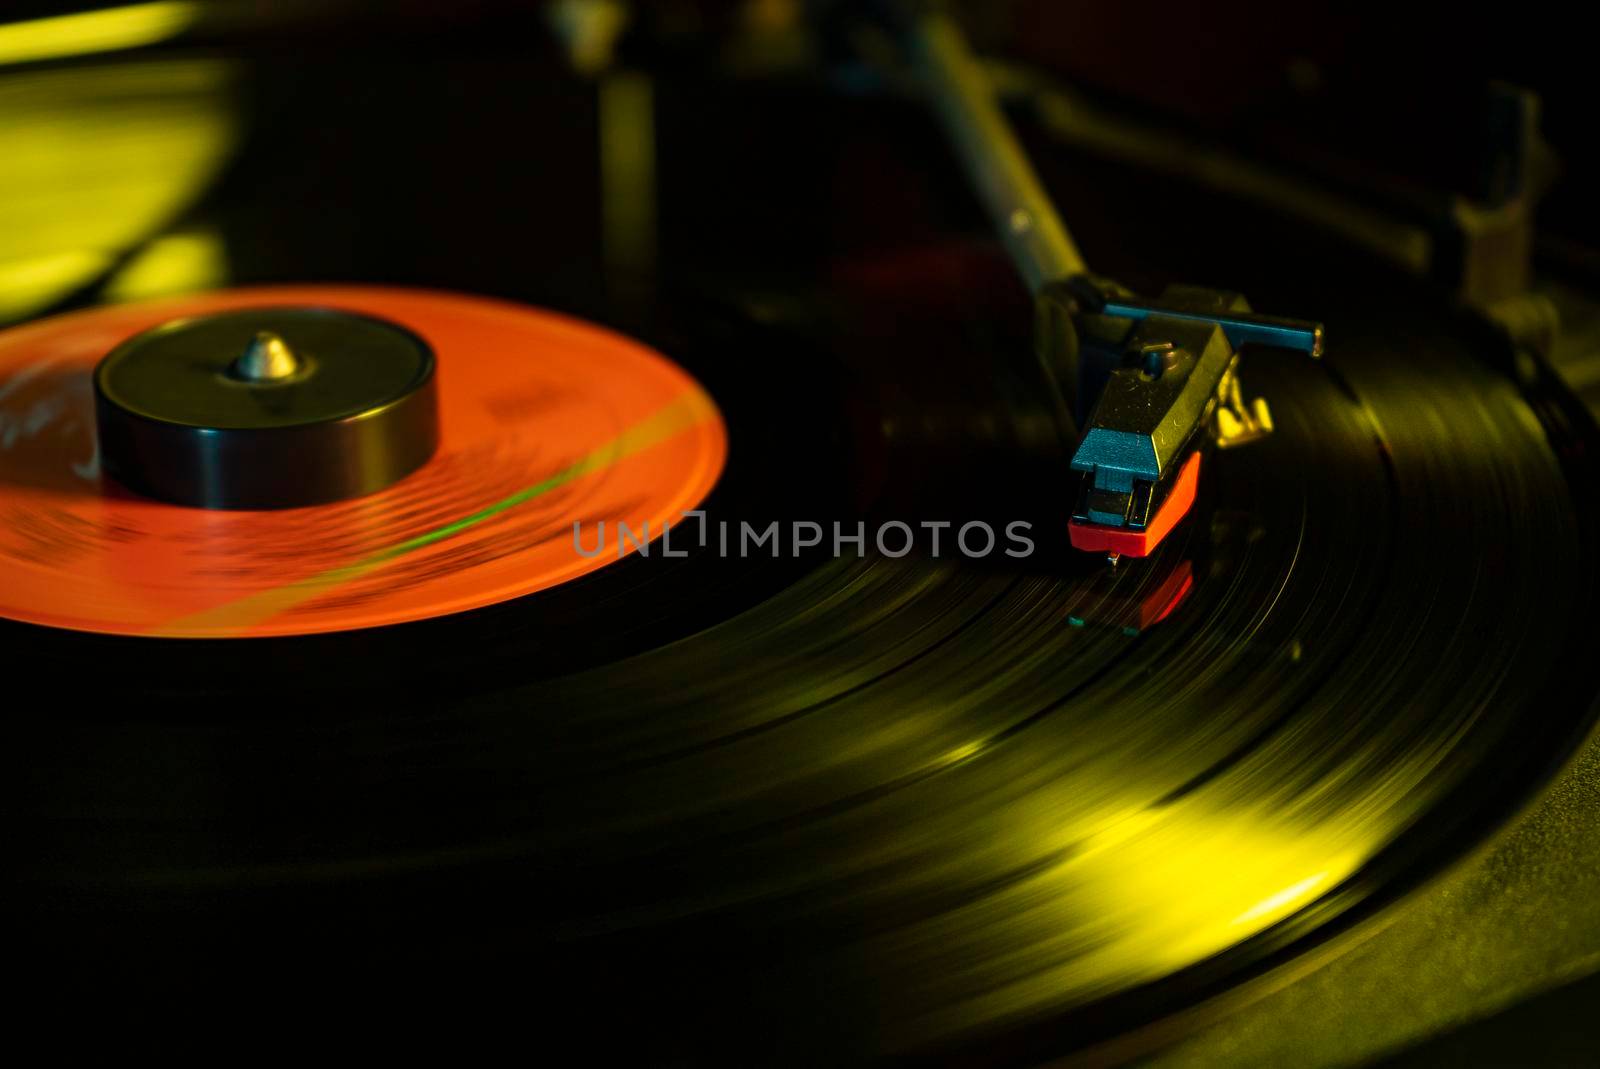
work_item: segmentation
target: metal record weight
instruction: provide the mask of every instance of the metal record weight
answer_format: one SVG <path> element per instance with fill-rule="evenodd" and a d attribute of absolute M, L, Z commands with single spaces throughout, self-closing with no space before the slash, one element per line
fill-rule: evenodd
<path fill-rule="evenodd" d="M 95 369 L 94 384 L 101 461 L 106 474 L 137 493 L 182 505 L 218 509 L 268 509 L 304 506 L 371 494 L 419 468 L 437 448 L 438 424 L 433 352 L 421 338 L 394 323 L 326 308 L 285 307 L 244 310 L 177 320 L 140 334 L 117 346 Z"/>

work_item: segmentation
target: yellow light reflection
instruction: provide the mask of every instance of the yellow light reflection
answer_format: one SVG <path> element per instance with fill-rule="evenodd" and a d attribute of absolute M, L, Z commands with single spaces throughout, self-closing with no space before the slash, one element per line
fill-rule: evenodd
<path fill-rule="evenodd" d="M 111 278 L 102 292 L 110 301 L 121 302 L 215 288 L 227 283 L 229 268 L 225 247 L 220 234 L 213 229 L 192 229 L 162 236 L 153 240 Z"/>
<path fill-rule="evenodd" d="M 981 886 L 986 893 L 963 896 L 959 905 L 924 921 L 887 933 L 870 947 L 871 958 L 915 963 L 896 979 L 919 1008 L 904 1027 L 906 1036 L 955 1033 L 972 1026 L 1027 1018 L 1053 1008 L 1081 1005 L 1175 973 L 1232 948 L 1303 910 L 1352 875 L 1370 853 L 1370 825 L 1312 820 L 1306 812 L 1196 793 L 1170 804 L 1117 805 L 1122 786 L 1081 773 L 1054 783 L 1032 784 L 1000 823 L 968 826 L 971 836 L 939 879 L 945 887 Z M 996 871 L 1028 875 L 996 884 L 982 882 Z"/>
<path fill-rule="evenodd" d="M 1315 874 L 1267 897 L 1230 922 L 1235 926 L 1248 924 L 1253 921 L 1272 919 L 1288 914 L 1315 896 L 1311 893 L 1328 882 L 1330 873 L 1323 871 Z"/>
<path fill-rule="evenodd" d="M 199 3 L 168 0 L 25 21 L 0 26 L 0 66 L 128 49 L 154 44 L 174 37 L 193 25 L 200 13 Z"/>
<path fill-rule="evenodd" d="M 982 751 L 984 744 L 979 740 L 956 748 L 946 753 L 939 763 L 945 766 L 958 764 L 969 759 Z"/>
<path fill-rule="evenodd" d="M 0 261 L 0 322 L 19 318 L 75 289 L 86 280 L 94 278 L 109 268 L 113 261 L 111 254 L 92 250 L 71 250 L 17 261 Z"/>
<path fill-rule="evenodd" d="M 942 1006 L 937 1017 L 920 1021 L 926 1027 L 956 1029 L 969 1022 L 1012 1019 L 1051 1005 L 1077 1004 L 1165 976 L 1231 948 L 1300 911 L 1356 871 L 1369 850 L 1362 827 L 1336 828 L 1262 808 L 1188 796 L 1180 805 L 1108 809 L 1094 827 L 1061 834 L 1060 817 L 1074 808 L 1066 789 L 1057 793 L 1041 809 L 1016 813 L 1031 855 L 1060 852 L 1061 860 L 1035 875 L 937 919 L 916 934 L 917 947 L 939 947 L 941 966 L 918 976 L 931 1004 Z M 1006 852 L 1005 838 L 974 840 L 973 849 Z M 1079 778 L 1072 792 L 1082 795 L 1093 789 L 1090 780 Z M 944 999 L 959 999 L 958 1010 Z"/>
<path fill-rule="evenodd" d="M 1298 910 L 1355 869 L 1359 854 L 1321 834 L 1285 827 L 1269 815 L 1249 812 L 1202 814 L 1196 805 L 1179 814 L 1159 811 L 1139 815 L 1096 837 L 1074 863 L 1076 882 L 1097 904 L 1097 912 L 1121 937 L 1104 948 L 1123 958 L 1121 967 L 1102 961 L 1113 972 L 1152 975 L 1220 951 Z"/>
<path fill-rule="evenodd" d="M 618 72 L 603 79 L 599 89 L 600 148 L 603 242 L 606 265 L 615 285 L 624 290 L 615 295 L 624 303 L 641 295 L 628 291 L 649 275 L 654 266 L 656 241 L 654 91 L 650 77 L 636 72 Z"/>
<path fill-rule="evenodd" d="M 0 318 L 13 319 L 38 311 L 66 294 L 92 283 L 128 252 L 171 224 L 202 193 L 233 149 L 238 125 L 231 97 L 231 67 L 218 60 L 181 60 L 27 72 L 0 77 L 0 127 L 5 130 L 5 166 L 0 168 L 0 282 Z"/>

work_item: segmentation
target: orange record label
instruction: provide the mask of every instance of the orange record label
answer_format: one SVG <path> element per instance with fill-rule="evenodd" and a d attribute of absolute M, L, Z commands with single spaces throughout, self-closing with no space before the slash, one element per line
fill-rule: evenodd
<path fill-rule="evenodd" d="M 429 618 L 497 603 L 562 583 L 612 563 L 633 543 L 585 556 L 576 549 L 574 524 L 592 541 L 598 520 L 657 535 L 703 501 L 722 471 L 727 449 L 725 424 L 709 396 L 688 374 L 661 354 L 617 334 L 564 316 L 497 301 L 424 291 L 319 286 L 258 288 L 99 309 L 53 318 L 0 333 L 0 616 L 32 623 L 115 634 L 199 637 L 290 635 L 355 629 Z M 102 478 L 96 451 L 91 376 L 96 363 L 120 341 L 173 318 L 253 307 L 313 304 L 395 321 L 425 339 L 436 353 L 440 449 L 424 467 L 377 494 L 327 505 L 272 511 L 221 511 L 182 507 L 139 497 Z"/>

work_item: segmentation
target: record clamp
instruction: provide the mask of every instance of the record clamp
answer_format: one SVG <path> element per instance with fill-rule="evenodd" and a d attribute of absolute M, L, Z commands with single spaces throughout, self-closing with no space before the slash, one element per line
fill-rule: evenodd
<path fill-rule="evenodd" d="M 97 366 L 94 381 L 101 459 L 106 473 L 134 490 L 174 504 L 212 508 L 278 508 L 319 504 L 375 492 L 414 471 L 432 456 L 439 440 L 433 352 L 420 337 L 394 324 L 327 308 L 268 308 L 181 319 L 142 333 L 117 347 Z"/>

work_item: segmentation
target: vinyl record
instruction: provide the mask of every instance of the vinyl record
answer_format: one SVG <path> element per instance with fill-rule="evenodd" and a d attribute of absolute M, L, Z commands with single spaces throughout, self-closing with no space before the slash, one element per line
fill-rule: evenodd
<path fill-rule="evenodd" d="M 289 971 L 310 946 L 369 980 L 479 967 L 485 984 L 539 995 L 566 1027 L 592 1027 L 597 1006 L 628 1005 L 655 1054 L 756 1049 L 912 1052 L 972 1043 L 1027 1054 L 1084 1046 L 1223 989 L 1336 932 L 1413 885 L 1530 790 L 1585 726 L 1588 704 L 1553 668 L 1571 655 L 1592 540 L 1536 412 L 1438 319 L 1401 367 L 1389 355 L 1393 320 L 1348 333 L 1324 366 L 1256 358 L 1250 370 L 1279 423 L 1271 448 L 1222 454 L 1196 513 L 1151 560 L 1135 567 L 819 553 L 768 596 L 701 631 L 587 671 L 496 662 L 495 642 L 585 644 L 538 593 L 506 607 L 510 629 L 475 651 L 429 650 L 451 632 L 373 631 L 359 649 L 385 673 L 342 675 L 314 647 L 273 649 L 274 660 L 319 665 L 313 680 L 265 681 L 251 667 L 256 642 L 205 647 L 257 695 L 205 675 L 204 707 L 177 665 L 194 659 L 192 643 L 138 649 L 144 670 L 102 690 L 112 721 L 86 735 L 33 730 L 52 778 L 32 785 L 36 828 L 85 812 L 133 853 L 116 857 L 69 836 L 35 843 L 34 889 L 72 887 L 52 936 L 69 960 L 115 934 L 121 962 L 178 961 L 196 974 Z M 185 768 L 186 796 L 156 796 L 139 787 L 154 760 Z M 607 608 L 623 618 L 654 593 L 638 570 Z M 692 563 L 705 575 L 742 566 L 704 549 Z M 1439 382 L 1470 386 L 1474 405 L 1457 404 Z M 141 826 L 158 829 L 159 855 L 138 846 Z M 209 834 L 217 813 L 250 836 Z M 1438 538 L 1418 537 L 1441 515 L 1456 519 Z M 136 934 L 114 924 L 130 909 L 144 919 Z"/>
<path fill-rule="evenodd" d="M 721 473 L 726 447 L 721 417 L 701 388 L 665 358 L 609 332 L 551 314 L 483 300 L 429 293 L 327 286 L 262 288 L 99 310 L 30 325 L 0 336 L 0 424 L 7 440 L 0 466 L 0 616 L 31 623 L 110 633 L 202 638 L 300 634 L 370 627 L 462 611 L 547 588 L 614 561 L 699 504 Z M 443 441 L 436 457 L 396 486 L 355 500 L 297 509 L 239 512 L 176 506 L 130 493 L 99 471 L 90 376 L 97 363 L 121 341 L 157 325 L 206 314 L 286 306 L 333 308 L 402 320 L 437 351 Z M 635 537 L 614 553 L 574 553 L 574 525 L 623 524 Z"/>

